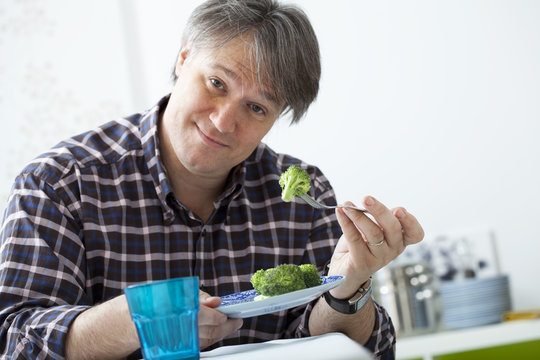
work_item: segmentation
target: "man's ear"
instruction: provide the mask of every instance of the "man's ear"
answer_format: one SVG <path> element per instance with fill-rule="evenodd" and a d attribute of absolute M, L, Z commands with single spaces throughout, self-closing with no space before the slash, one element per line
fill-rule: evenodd
<path fill-rule="evenodd" d="M 187 60 L 188 56 L 190 52 L 190 48 L 188 46 L 184 46 L 180 51 L 177 60 L 175 68 L 175 74 L 177 78 L 180 74 L 180 70 Z"/>

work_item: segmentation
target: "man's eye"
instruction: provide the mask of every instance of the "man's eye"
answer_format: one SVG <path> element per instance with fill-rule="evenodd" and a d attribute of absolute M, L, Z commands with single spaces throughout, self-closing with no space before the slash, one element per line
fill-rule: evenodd
<path fill-rule="evenodd" d="M 210 79 L 210 80 L 215 87 L 219 89 L 223 89 L 224 87 L 222 83 L 217 79 L 214 78 Z"/>
<path fill-rule="evenodd" d="M 263 114 L 265 113 L 264 108 L 263 110 L 260 106 L 253 104 L 249 106 L 252 108 L 251 109 L 255 112 L 259 114 Z"/>

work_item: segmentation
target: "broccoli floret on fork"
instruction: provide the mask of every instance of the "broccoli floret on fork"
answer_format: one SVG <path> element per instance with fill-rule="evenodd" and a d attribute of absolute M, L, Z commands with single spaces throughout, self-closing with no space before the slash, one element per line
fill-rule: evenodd
<path fill-rule="evenodd" d="M 309 191 L 310 187 L 310 178 L 308 173 L 303 169 L 295 165 L 291 165 L 284 173 L 282 173 L 280 178 L 279 183 L 282 189 L 282 200 L 286 202 L 290 202 L 294 196 L 301 196 L 305 194 Z"/>

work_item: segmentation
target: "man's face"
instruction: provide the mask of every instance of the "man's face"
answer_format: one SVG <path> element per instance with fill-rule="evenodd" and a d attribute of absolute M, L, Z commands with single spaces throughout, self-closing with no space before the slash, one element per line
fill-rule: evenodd
<path fill-rule="evenodd" d="M 181 51 L 175 72 L 178 77 L 162 120 L 161 135 L 165 151 L 173 152 L 179 162 L 172 166 L 180 165 L 193 174 L 214 177 L 226 176 L 231 168 L 243 161 L 249 156 L 272 126 L 279 115 L 283 106 L 270 98 L 267 93 L 259 88 L 256 75 L 245 51 L 245 42 L 240 38 L 232 41 L 220 49 L 213 51 L 203 49 L 191 54 L 188 47 Z"/>

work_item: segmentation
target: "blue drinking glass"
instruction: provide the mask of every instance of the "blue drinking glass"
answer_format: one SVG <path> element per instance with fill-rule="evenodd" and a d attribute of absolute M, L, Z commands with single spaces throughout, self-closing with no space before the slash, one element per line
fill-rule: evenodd
<path fill-rule="evenodd" d="M 199 334 L 198 327 L 199 293 L 198 277 L 184 277 L 157 281 L 129 286 L 124 289 L 132 318 L 136 326 L 144 358 L 148 360 L 199 359 Z"/>

